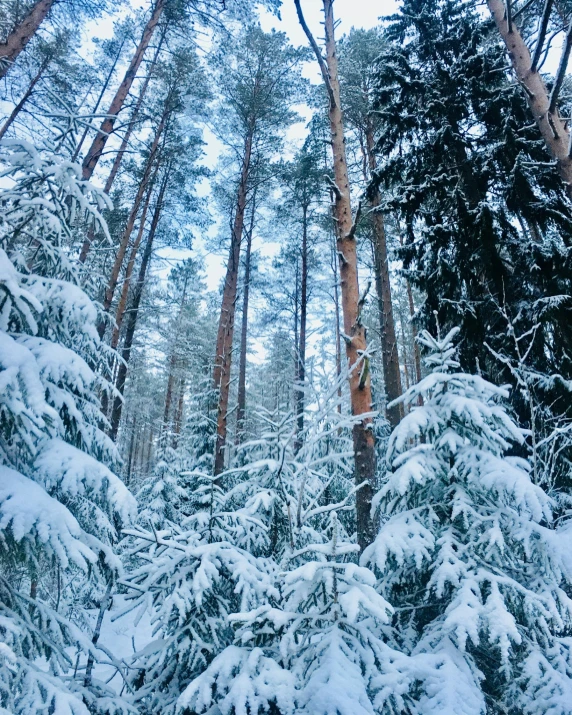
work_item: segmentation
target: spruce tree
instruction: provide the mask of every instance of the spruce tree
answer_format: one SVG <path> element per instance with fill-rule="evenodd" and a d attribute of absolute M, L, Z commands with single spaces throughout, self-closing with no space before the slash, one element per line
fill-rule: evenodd
<path fill-rule="evenodd" d="M 362 560 L 378 573 L 381 592 L 395 607 L 394 624 L 400 646 L 406 653 L 443 655 L 456 667 L 450 678 L 463 678 L 460 694 L 474 713 L 569 713 L 572 694 L 570 635 L 572 624 L 571 576 L 566 545 L 566 529 L 555 529 L 552 500 L 531 479 L 529 462 L 509 454 L 512 446 L 523 442 L 526 434 L 510 419 L 502 403 L 508 396 L 507 389 L 460 371 L 454 341 L 458 328 L 437 339 L 424 330 L 418 339 L 430 351 L 426 362 L 431 371 L 419 384 L 410 388 L 400 400 L 412 408 L 391 436 L 387 456 L 387 474 L 374 502 L 381 526 L 375 542 L 365 552 Z"/>

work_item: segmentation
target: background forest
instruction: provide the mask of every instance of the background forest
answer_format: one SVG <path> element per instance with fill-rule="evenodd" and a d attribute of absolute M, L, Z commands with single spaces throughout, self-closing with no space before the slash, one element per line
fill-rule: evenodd
<path fill-rule="evenodd" d="M 1 0 L 0 10 L 0 715 L 572 715 L 572 85 L 566 73 L 572 44 L 571 0 L 402 0 L 392 15 L 380 1 L 378 25 L 342 33 L 333 12 L 345 0 L 265 0 L 158 0 L 140 5 L 99 0 Z M 302 45 L 280 30 L 282 12 L 298 24 Z"/>

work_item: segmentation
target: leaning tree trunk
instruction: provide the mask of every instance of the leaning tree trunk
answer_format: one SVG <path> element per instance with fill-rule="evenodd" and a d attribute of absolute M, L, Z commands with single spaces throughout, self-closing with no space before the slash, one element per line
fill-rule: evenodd
<path fill-rule="evenodd" d="M 139 44 L 127 70 L 123 80 L 116 93 L 107 112 L 107 116 L 101 125 L 83 162 L 82 169 L 83 178 L 87 180 L 91 177 L 100 158 L 109 136 L 112 132 L 118 114 L 122 108 L 130 90 L 144 55 L 163 12 L 166 0 L 157 0 L 151 17 L 146 26 Z"/>
<path fill-rule="evenodd" d="M 159 55 L 164 37 L 164 33 L 155 53 L 132 113 L 128 126 L 112 166 L 104 187 L 104 193 L 109 194 L 120 168 L 134 128 L 155 66 Z M 82 245 L 79 257 L 79 262 L 84 263 L 93 243 L 95 236 L 95 229 L 90 227 L 87 235 Z"/>
<path fill-rule="evenodd" d="M 57 0 L 38 0 L 23 20 L 10 34 L 4 43 L 0 43 L 0 79 L 5 76 L 14 62 L 35 34 Z"/>
<path fill-rule="evenodd" d="M 34 89 L 50 62 L 49 58 L 45 58 L 42 62 L 37 72 L 31 81 L 26 91 L 20 100 L 16 105 L 4 124 L 0 130 L 0 140 L 4 137 L 6 133 L 15 120 L 25 104 L 33 93 Z"/>
<path fill-rule="evenodd" d="M 110 83 L 121 55 L 125 41 L 125 36 L 120 44 L 119 48 L 101 89 L 95 104 L 91 112 L 92 115 L 96 115 L 105 94 Z M 87 125 L 77 145 L 72 157 L 72 161 L 76 161 L 76 160 L 80 153 L 84 142 L 89 131 L 89 125 Z"/>
<path fill-rule="evenodd" d="M 360 418 L 353 428 L 356 494 L 356 520 L 358 544 L 362 551 L 373 539 L 373 525 L 371 517 L 371 506 L 375 473 L 375 441 L 372 426 L 372 401 L 369 362 L 367 355 L 366 330 L 361 320 L 361 303 L 359 293 L 355 226 L 352 215 L 344 132 L 344 126 L 341 108 L 336 49 L 334 30 L 333 0 L 323 0 L 325 20 L 326 60 L 325 65 L 320 49 L 308 28 L 303 17 L 299 0 L 294 0 L 300 21 L 316 54 L 328 92 L 330 101 L 329 114 L 335 178 L 335 210 L 338 252 L 341 283 L 341 298 L 347 360 L 349 368 L 349 383 L 352 416 Z"/>
<path fill-rule="evenodd" d="M 227 433 L 227 417 L 230 389 L 231 360 L 235 318 L 240 251 L 244 222 L 253 138 L 253 131 L 249 131 L 246 139 L 242 166 L 241 177 L 237 194 L 237 204 L 232 233 L 217 336 L 215 362 L 213 373 L 214 386 L 218 391 L 217 422 L 217 434 L 214 465 L 215 477 L 224 470 L 224 455 Z"/>
<path fill-rule="evenodd" d="M 149 207 L 153 191 L 153 187 L 154 181 L 152 180 L 149 186 L 143 207 L 138 231 L 130 252 L 121 289 L 121 294 L 117 306 L 110 347 L 115 350 L 118 345 L 122 323 L 126 312 L 129 290 L 135 264 L 143 236 Z"/>
<path fill-rule="evenodd" d="M 524 88 L 532 114 L 547 147 L 556 162 L 559 173 L 566 186 L 567 195 L 572 199 L 572 161 L 569 129 L 560 115 L 556 106 L 557 93 L 552 93 L 552 101 L 541 75 L 517 27 L 505 14 L 506 6 L 502 0 L 487 0 L 487 4 L 508 52 L 511 63 L 519 81 Z M 542 50 L 544 35 L 541 31 L 538 41 Z M 570 37 L 566 38 L 567 45 L 569 50 Z"/>
<path fill-rule="evenodd" d="M 167 170 L 163 179 L 159 192 L 145 248 L 143 255 L 127 322 L 124 343 L 121 353 L 122 361 L 119 366 L 116 383 L 116 394 L 114 398 L 110 422 L 109 435 L 114 442 L 117 438 L 123 405 L 123 397 L 131 353 L 138 317 L 141 299 L 143 293 L 148 267 L 151 259 L 153 243 L 162 210 L 165 193 L 169 178 L 169 170 Z"/>
<path fill-rule="evenodd" d="M 379 210 L 381 203 L 380 193 L 376 191 L 371 200 L 372 214 L 374 261 L 376 288 L 378 297 L 381 334 L 382 360 L 387 403 L 390 404 L 402 394 L 402 390 L 398 350 L 392 301 L 385 227 L 384 217 Z M 366 132 L 366 149 L 369 172 L 371 176 L 377 168 L 374 147 L 373 128 L 369 122 Z M 392 430 L 399 424 L 401 417 L 400 405 L 386 406 L 386 415 Z"/>
<path fill-rule="evenodd" d="M 145 192 L 150 182 L 154 164 L 159 147 L 159 143 L 166 123 L 168 112 L 166 107 L 155 134 L 151 148 L 129 217 L 120 242 L 102 302 L 103 308 L 106 313 L 110 310 L 128 245 Z M 98 326 L 99 334 L 102 338 L 105 331 L 106 323 L 103 319 Z"/>
<path fill-rule="evenodd" d="M 246 251 L 245 256 L 245 267 L 242 312 L 241 333 L 239 368 L 238 393 L 237 406 L 237 428 L 236 443 L 239 444 L 243 438 L 245 425 L 246 403 L 246 372 L 248 341 L 248 318 L 250 287 L 252 241 L 254 227 L 256 204 L 253 196 L 250 225 L 247 235 Z"/>

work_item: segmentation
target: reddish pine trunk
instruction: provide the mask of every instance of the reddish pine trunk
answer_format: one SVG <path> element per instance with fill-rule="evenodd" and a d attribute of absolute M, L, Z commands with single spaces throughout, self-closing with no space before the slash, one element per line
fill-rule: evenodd
<path fill-rule="evenodd" d="M 130 285 L 136 258 L 140 247 L 145 227 L 146 220 L 150 202 L 153 191 L 153 181 L 151 181 L 143 207 L 142 213 L 140 219 L 140 223 L 136 238 L 131 249 L 122 286 L 120 298 L 117 306 L 115 318 L 115 324 L 110 345 L 112 349 L 116 349 L 119 342 L 120 332 L 126 309 Z"/>
<path fill-rule="evenodd" d="M 159 55 L 164 35 L 163 35 L 150 66 L 142 87 L 137 101 L 132 113 L 128 128 L 123 138 L 119 149 L 116 155 L 110 172 L 104 187 L 104 193 L 109 194 L 119 170 L 134 128 L 155 66 Z M 87 236 L 82 245 L 79 257 L 79 263 L 84 263 L 91 248 L 95 235 L 95 230 L 91 227 L 88 232 Z"/>
<path fill-rule="evenodd" d="M 302 23 L 316 53 L 327 85 L 330 98 L 329 114 L 336 189 L 335 211 L 341 284 L 341 297 L 347 358 L 350 371 L 350 397 L 352 414 L 357 417 L 371 412 L 372 406 L 369 360 L 359 357 L 367 351 L 366 330 L 360 319 L 360 302 L 357 266 L 357 251 L 353 225 L 345 143 L 343 118 L 341 108 L 333 14 L 333 0 L 323 0 L 325 20 L 326 54 L 326 67 L 324 67 L 321 53 L 305 23 Z M 356 493 L 356 520 L 358 544 L 362 550 L 373 540 L 373 526 L 370 513 L 375 473 L 375 444 L 371 417 L 365 415 L 353 428 L 355 467 L 355 482 L 359 489 Z M 300 0 L 295 0 L 299 16 L 303 20 L 300 7 Z"/>
<path fill-rule="evenodd" d="M 121 353 L 122 361 L 119 366 L 116 383 L 117 393 L 114 398 L 110 422 L 111 424 L 109 435 L 115 441 L 117 437 L 123 405 L 123 398 L 128 368 L 137 322 L 140 304 L 148 268 L 151 259 L 153 243 L 162 210 L 165 193 L 170 173 L 167 171 L 163 180 L 159 193 L 143 256 L 127 322 L 124 343 Z"/>
<path fill-rule="evenodd" d="M 232 233 L 217 336 L 215 363 L 213 374 L 213 382 L 219 393 L 217 411 L 217 435 L 214 466 L 214 475 L 220 474 L 224 468 L 224 456 L 227 432 L 227 416 L 229 400 L 232 348 L 233 340 L 241 241 L 243 232 L 253 137 L 253 131 L 250 131 L 246 139 L 241 175 L 237 196 L 237 202 L 235 218 Z"/>
<path fill-rule="evenodd" d="M 163 33 L 152 61 L 150 65 L 140 92 L 132 113 L 127 130 L 123 138 L 105 185 L 104 189 L 105 193 L 109 194 L 119 170 L 139 114 L 145 96 L 160 53 L 164 37 Z"/>
<path fill-rule="evenodd" d="M 125 37 L 121 43 L 101 90 L 96 102 L 91 112 L 93 115 L 97 114 L 99 107 L 113 75 L 121 54 L 125 41 Z M 85 128 L 72 157 L 72 161 L 76 160 L 80 153 L 81 149 L 89 131 L 89 125 L 85 127 Z"/>
<path fill-rule="evenodd" d="M 45 58 L 41 64 L 36 74 L 31 81 L 24 95 L 23 96 L 14 108 L 12 112 L 0 130 L 0 141 L 4 136 L 17 117 L 24 105 L 32 94 L 35 87 L 49 63 L 49 59 Z"/>
<path fill-rule="evenodd" d="M 110 275 L 102 304 L 105 312 L 109 312 L 112 302 L 127 249 L 143 197 L 150 181 L 152 170 L 167 117 L 167 108 L 165 110 L 155 134 L 153 142 L 140 184 L 137 191 L 133 206 L 121 239 Z M 98 331 L 101 338 L 105 331 L 105 320 L 98 325 Z"/>
<path fill-rule="evenodd" d="M 4 43 L 0 43 L 0 79 L 6 76 L 11 66 L 35 34 L 57 0 L 38 0 L 23 20 L 10 34 Z"/>
<path fill-rule="evenodd" d="M 166 0 L 157 0 L 151 17 L 146 26 L 139 44 L 124 77 L 108 110 L 106 119 L 102 122 L 100 129 L 93 142 L 83 162 L 82 168 L 83 178 L 87 180 L 91 177 L 104 149 L 109 136 L 113 130 L 116 119 L 128 95 L 144 55 L 163 12 Z"/>

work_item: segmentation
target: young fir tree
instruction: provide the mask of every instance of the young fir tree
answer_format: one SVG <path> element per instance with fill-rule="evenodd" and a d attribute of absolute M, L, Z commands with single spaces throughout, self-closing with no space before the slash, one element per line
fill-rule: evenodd
<path fill-rule="evenodd" d="M 570 630 L 572 625 L 571 575 L 567 544 L 569 528 L 554 529 L 551 499 L 530 479 L 530 465 L 521 458 L 506 456 L 513 444 L 523 443 L 526 434 L 515 425 L 500 402 L 508 397 L 507 388 L 497 387 L 482 378 L 460 372 L 453 341 L 458 332 L 456 328 L 440 339 L 423 330 L 418 339 L 431 352 L 426 361 L 432 372 L 399 399 L 412 408 L 390 438 L 385 482 L 374 500 L 381 525 L 378 536 L 362 557 L 378 574 L 380 591 L 395 607 L 394 624 L 400 646 L 407 653 L 445 655 L 456 667 L 446 688 L 458 688 L 468 713 L 571 713 L 572 669 Z"/>
<path fill-rule="evenodd" d="M 16 715 L 74 714 L 127 712 L 129 708 L 92 677 L 93 661 L 99 657 L 93 632 L 82 632 L 67 615 L 77 610 L 77 594 L 86 593 L 91 600 L 114 583 L 122 568 L 113 551 L 119 529 L 133 517 L 135 504 L 131 495 L 110 468 L 118 461 L 114 446 L 100 428 L 99 393 L 108 383 L 94 372 L 103 348 L 95 328 L 99 310 L 78 285 L 78 276 L 66 252 L 73 240 L 74 216 L 85 212 L 101 223 L 100 209 L 107 203 L 101 193 L 81 180 L 81 167 L 61 157 L 60 146 L 48 143 L 37 148 L 25 141 L 5 140 L 0 148 L 0 164 L 7 181 L 0 196 L 0 256 L 1 260 L 0 359 L 2 379 L 0 419 L 0 707 Z M 70 648 L 77 647 L 75 670 Z"/>

